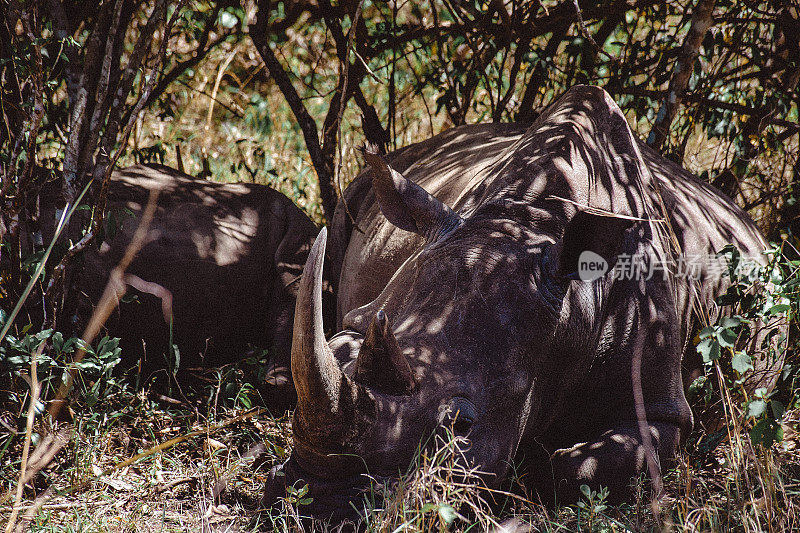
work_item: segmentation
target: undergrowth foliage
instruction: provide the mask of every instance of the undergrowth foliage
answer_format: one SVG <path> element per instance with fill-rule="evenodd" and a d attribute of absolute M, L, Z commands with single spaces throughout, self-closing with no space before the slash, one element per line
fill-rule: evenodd
<path fill-rule="evenodd" d="M 753 444 L 766 449 L 783 439 L 784 431 L 782 422 L 787 406 L 800 407 L 796 393 L 796 348 L 789 343 L 796 342 L 796 319 L 800 304 L 800 261 L 790 259 L 783 249 L 790 245 L 786 241 L 780 246 L 774 246 L 764 252 L 767 260 L 763 265 L 743 257 L 737 249 L 729 245 L 718 254 L 727 260 L 730 285 L 726 293 L 719 297 L 717 302 L 724 312 L 717 323 L 705 327 L 698 334 L 697 350 L 704 363 L 705 373 L 692 384 L 690 391 L 701 396 L 705 406 L 721 402 L 729 425 L 735 417 L 741 427 L 747 429 Z M 755 383 L 766 370 L 778 373 L 774 388 L 769 386 L 770 379 L 756 387 L 747 387 L 748 382 Z M 758 334 L 762 335 L 760 343 L 755 343 Z"/>
<path fill-rule="evenodd" d="M 0 345 L 0 374 L 16 379 L 30 379 L 27 374 L 33 357 L 37 358 L 39 384 L 43 387 L 41 394 L 42 398 L 50 398 L 61 384 L 65 373 L 72 366 L 72 355 L 78 346 L 83 346 L 87 356 L 73 366 L 79 371 L 78 392 L 88 408 L 92 408 L 97 402 L 116 388 L 124 387 L 124 384 L 112 376 L 113 369 L 121 360 L 121 351 L 118 338 L 104 337 L 93 347 L 76 337 L 64 338 L 63 333 L 50 329 L 28 334 L 33 325 L 29 324 L 22 328 L 20 339 L 8 334 Z M 11 383 L 8 390 L 13 394 L 15 390 L 26 390 Z M 47 342 L 49 350 L 44 351 L 40 348 Z"/>

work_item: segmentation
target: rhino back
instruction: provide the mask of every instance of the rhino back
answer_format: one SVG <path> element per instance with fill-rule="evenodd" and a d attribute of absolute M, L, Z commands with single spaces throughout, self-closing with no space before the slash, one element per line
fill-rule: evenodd
<path fill-rule="evenodd" d="M 283 195 L 265 186 L 250 184 L 224 184 L 195 179 L 167 167 L 137 166 L 115 172 L 109 187 L 106 241 L 87 254 L 81 285 L 95 303 L 98 299 L 108 274 L 121 258 L 132 238 L 151 190 L 159 191 L 158 206 L 145 244 L 128 269 L 129 273 L 171 292 L 175 342 L 181 347 L 183 363 L 213 365 L 233 361 L 244 352 L 249 344 L 283 350 L 288 359 L 296 280 L 317 230 L 313 222 Z M 123 336 L 129 351 L 126 358 L 131 361 L 144 354 L 156 366 L 164 365 L 159 356 L 167 349 L 168 330 L 158 298 L 149 294 L 138 293 L 139 303 L 124 304 L 110 321 L 109 328 L 113 334 Z"/>
<path fill-rule="evenodd" d="M 423 242 L 421 237 L 396 228 L 383 217 L 371 188 L 371 174 L 368 168 L 347 189 L 337 208 L 332 227 L 331 275 L 339 282 L 338 326 L 345 313 L 374 299 L 399 267 Z M 670 219 L 669 232 L 674 232 L 679 244 L 677 252 L 692 258 L 706 258 L 732 243 L 748 256 L 760 257 L 766 244 L 753 220 L 730 199 L 677 164 L 663 157 L 642 143 L 638 147 L 657 187 L 648 188 L 648 201 L 655 209 L 655 214 Z M 529 124 L 481 124 L 456 127 L 438 136 L 388 154 L 387 159 L 393 167 L 424 188 L 435 197 L 457 210 L 470 207 L 470 198 L 496 168 L 505 153 L 509 152 L 529 128 Z M 704 278 L 699 299 L 707 309 L 725 286 L 724 279 L 708 284 Z M 680 309 L 689 310 L 688 291 L 682 291 Z M 353 226 L 350 216 L 357 222 Z"/>
<path fill-rule="evenodd" d="M 676 163 L 663 157 L 642 143 L 640 149 L 643 157 L 659 188 L 651 191 L 650 201 L 657 206 L 663 201 L 664 211 L 668 216 L 671 228 L 678 240 L 679 252 L 688 257 L 698 257 L 716 253 L 729 243 L 737 246 L 743 255 L 759 259 L 763 263 L 763 251 L 767 244 L 752 218 L 729 198 L 709 184 L 704 182 Z M 705 304 L 710 304 L 709 298 L 714 293 L 718 293 L 723 282 L 717 284 L 704 282 L 702 298 Z"/>

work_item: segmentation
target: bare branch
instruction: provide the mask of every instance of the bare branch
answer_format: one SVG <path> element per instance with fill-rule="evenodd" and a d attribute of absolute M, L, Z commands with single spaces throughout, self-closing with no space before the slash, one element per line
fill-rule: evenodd
<path fill-rule="evenodd" d="M 333 170 L 331 161 L 325 159 L 318 135 L 317 124 L 309 113 L 293 85 L 287 73 L 275 55 L 267 39 L 269 11 L 270 4 L 269 0 L 261 0 L 257 2 L 258 8 L 255 21 L 249 27 L 249 33 L 266 66 L 282 93 L 294 115 L 303 134 L 306 146 L 318 177 L 325 218 L 331 220 L 335 209 L 336 199 L 333 189 Z"/>
<path fill-rule="evenodd" d="M 362 117 L 364 121 L 364 131 L 368 141 L 379 146 L 384 152 L 388 145 L 389 139 L 388 132 L 383 127 L 374 108 L 369 105 L 360 87 L 360 82 L 367 73 L 365 62 L 357 61 L 351 64 L 349 59 L 361 13 L 362 2 L 357 3 L 355 12 L 352 17 L 352 23 L 348 37 L 344 35 L 340 22 L 334 14 L 333 9 L 329 0 L 320 0 L 320 8 L 326 23 L 335 41 L 338 56 L 344 67 L 343 71 L 345 79 L 341 85 L 344 89 L 341 95 L 341 102 L 335 112 L 339 117 L 337 121 L 326 121 L 336 128 L 341 121 L 340 115 L 351 94 L 355 96 L 356 103 L 362 111 Z M 353 81 L 349 81 L 351 76 Z"/>
<path fill-rule="evenodd" d="M 218 2 L 207 19 L 201 35 L 197 42 L 197 46 L 188 59 L 175 63 L 169 71 L 161 76 L 157 84 L 151 92 L 144 106 L 148 107 L 165 92 L 167 88 L 189 69 L 194 67 L 207 57 L 210 52 L 220 44 L 230 38 L 231 32 L 225 32 L 209 42 L 211 30 L 215 28 L 216 21 L 221 10 L 224 6 L 223 2 Z M 122 122 L 127 123 L 130 119 L 130 111 L 124 115 Z"/>
<path fill-rule="evenodd" d="M 670 127 L 680 106 L 692 72 L 694 60 L 698 57 L 703 38 L 713 23 L 713 11 L 716 0 L 699 0 L 692 16 L 690 28 L 681 48 L 669 86 L 667 95 L 659 111 L 652 129 L 646 143 L 655 149 L 660 150 L 668 136 Z"/>

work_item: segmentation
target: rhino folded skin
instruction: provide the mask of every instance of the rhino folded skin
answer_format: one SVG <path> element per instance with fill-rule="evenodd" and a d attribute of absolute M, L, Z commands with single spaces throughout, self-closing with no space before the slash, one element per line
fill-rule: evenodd
<path fill-rule="evenodd" d="M 512 462 L 525 456 L 530 479 L 539 479 L 542 496 L 575 497 L 581 484 L 612 487 L 614 501 L 627 499 L 630 479 L 646 471 L 657 489 L 661 469 L 669 464 L 692 425 L 692 414 L 684 394 L 681 363 L 696 325 L 695 308 L 712 309 L 714 298 L 726 290 L 726 281 L 704 264 L 696 281 L 667 270 L 655 275 L 618 276 L 609 269 L 622 258 L 644 257 L 652 264 L 667 265 L 681 256 L 710 256 L 729 242 L 756 258 L 766 245 L 748 215 L 712 188 L 640 144 L 617 105 L 603 89 L 577 85 L 530 125 L 489 124 L 458 127 L 382 158 L 368 157 L 369 168 L 347 189 L 334 217 L 328 272 L 338 276 L 337 325 L 342 331 L 325 344 L 321 332 L 321 283 L 304 282 L 297 304 L 292 361 L 323 361 L 329 372 L 294 373 L 300 399 L 295 413 L 293 467 L 286 471 L 286 484 L 302 477 L 317 495 L 307 510 L 322 517 L 342 503 L 329 494 L 353 494 L 359 473 L 390 477 L 406 471 L 444 421 L 470 443 L 457 461 L 479 468 L 488 487 L 505 482 Z M 386 378 L 371 370 L 381 366 L 402 383 L 407 363 L 413 388 L 387 391 Z M 594 264 L 610 270 L 583 278 L 574 274 L 587 250 Z M 377 332 L 392 343 L 392 349 L 374 350 Z M 447 231 L 429 231 L 442 216 L 459 224 L 445 224 Z M 767 383 L 775 377 L 774 366 L 766 366 Z"/>

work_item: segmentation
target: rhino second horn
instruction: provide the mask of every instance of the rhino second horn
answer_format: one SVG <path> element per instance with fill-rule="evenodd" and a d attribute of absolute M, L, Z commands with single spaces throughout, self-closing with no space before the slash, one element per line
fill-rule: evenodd
<path fill-rule="evenodd" d="M 365 161 L 373 171 L 373 188 L 382 212 L 391 223 L 399 228 L 422 235 L 430 243 L 440 235 L 460 225 L 462 218 L 448 206 L 434 197 L 417 184 L 406 178 L 390 166 L 374 147 L 367 145 L 364 150 Z"/>
<path fill-rule="evenodd" d="M 351 395 L 344 388 L 352 389 L 353 384 L 341 371 L 325 338 L 323 328 L 322 301 L 322 276 L 327 234 L 327 228 L 322 228 L 310 252 L 301 278 L 296 305 L 291 356 L 291 369 L 298 397 L 298 411 L 302 413 L 302 417 L 312 423 L 324 425 L 331 422 L 340 422 L 341 412 L 340 399 Z"/>
<path fill-rule="evenodd" d="M 379 391 L 396 395 L 406 395 L 411 393 L 414 383 L 410 366 L 406 358 L 401 351 L 389 326 L 385 311 L 379 310 L 371 322 L 357 358 L 354 375 L 356 381 Z"/>

